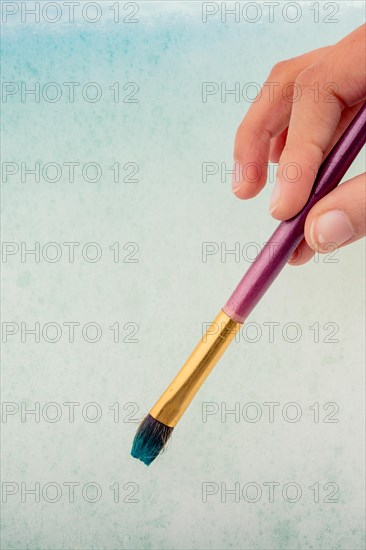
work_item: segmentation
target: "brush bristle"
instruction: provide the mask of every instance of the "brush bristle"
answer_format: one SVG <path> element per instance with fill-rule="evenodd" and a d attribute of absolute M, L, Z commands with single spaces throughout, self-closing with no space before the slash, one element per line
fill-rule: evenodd
<path fill-rule="evenodd" d="M 134 458 L 138 459 L 145 463 L 147 466 L 151 464 L 159 454 L 163 451 L 165 446 L 171 435 L 173 428 L 165 425 L 148 414 L 140 425 L 134 439 L 131 454 Z"/>

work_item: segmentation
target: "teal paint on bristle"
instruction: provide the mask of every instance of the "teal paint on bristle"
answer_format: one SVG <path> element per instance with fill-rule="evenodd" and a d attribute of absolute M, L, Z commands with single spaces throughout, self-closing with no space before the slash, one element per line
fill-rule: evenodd
<path fill-rule="evenodd" d="M 135 436 L 132 447 L 131 454 L 133 457 L 141 461 L 148 466 L 154 461 L 159 454 L 163 451 L 166 444 L 171 435 L 173 428 L 166 425 L 158 421 L 148 414 L 139 427 Z"/>

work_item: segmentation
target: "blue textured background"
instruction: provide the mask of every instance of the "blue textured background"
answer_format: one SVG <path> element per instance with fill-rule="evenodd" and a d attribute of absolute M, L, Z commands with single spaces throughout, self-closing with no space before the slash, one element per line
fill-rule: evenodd
<path fill-rule="evenodd" d="M 200 336 L 202 322 L 212 319 L 249 263 L 229 256 L 224 263 L 219 254 L 201 261 L 201 242 L 234 243 L 265 242 L 276 224 L 267 213 L 271 184 L 253 201 L 242 203 L 230 194 L 230 176 L 224 184 L 218 175 L 202 183 L 201 162 L 231 163 L 234 133 L 250 103 L 217 96 L 201 102 L 201 82 L 262 83 L 275 62 L 339 40 L 363 21 L 364 2 L 338 2 L 337 23 L 325 23 L 322 3 L 320 23 L 314 23 L 314 12 L 302 1 L 302 20 L 292 25 L 279 15 L 271 25 L 262 2 L 263 16 L 258 23 L 222 24 L 216 16 L 203 25 L 200 2 L 140 2 L 137 24 L 113 23 L 108 10 L 113 2 L 102 2 L 102 21 L 91 25 L 78 16 L 73 24 L 22 23 L 17 15 L 2 25 L 2 80 L 28 83 L 98 82 L 104 91 L 101 100 L 95 104 L 82 101 L 79 91 L 73 105 L 63 96 L 58 103 L 21 101 L 18 94 L 2 104 L 2 162 L 28 163 L 98 162 L 104 169 L 99 183 L 84 182 L 79 173 L 72 184 L 65 175 L 57 183 L 20 181 L 19 174 L 3 184 L 3 241 L 32 243 L 98 242 L 104 251 L 99 263 L 84 262 L 78 253 L 73 264 L 63 258 L 57 263 L 28 259 L 22 264 L 19 253 L 3 264 L 3 321 L 28 324 L 73 321 L 81 323 L 96 322 L 103 328 L 102 340 L 92 345 L 78 336 L 69 344 L 65 331 L 58 343 L 20 341 L 19 333 L 3 344 L 3 401 L 29 405 L 57 402 L 62 406 L 63 417 L 56 423 L 10 415 L 2 425 L 2 480 L 19 484 L 79 482 L 73 504 L 66 493 L 54 504 L 28 496 L 22 503 L 20 491 L 2 504 L 2 545 L 4 549 L 355 549 L 363 549 L 363 427 L 364 405 L 363 342 L 364 246 L 360 242 L 336 254 L 337 263 L 313 262 L 299 269 L 287 268 L 253 314 L 252 321 L 261 325 L 263 333 L 258 342 L 241 341 L 228 352 L 179 425 L 167 454 L 147 469 L 128 455 L 137 424 L 125 421 L 134 406 L 123 408 L 126 403 L 137 403 L 134 418 L 141 418 L 153 404 Z M 274 422 L 220 421 L 219 414 L 202 423 L 202 403 L 259 403 L 270 402 L 297 402 L 304 412 L 298 424 L 284 421 L 280 412 Z M 220 501 L 220 493 L 202 503 L 202 482 L 234 484 L 259 483 L 264 493 L 258 503 Z M 114 103 L 109 88 L 116 81 L 139 83 L 138 103 Z M 138 243 L 138 263 L 114 263 L 109 248 L 116 241 Z M 109 167 L 115 162 L 139 164 L 138 183 L 114 183 Z M 114 322 L 139 324 L 138 343 L 114 343 L 110 327 Z M 313 422 L 313 402 L 339 404 L 338 423 Z M 333 482 L 339 486 L 338 503 L 324 503 L 325 490 L 316 504 L 308 486 Z M 131 492 L 126 483 L 138 484 L 137 503 L 114 502 L 110 486 L 117 481 L 121 487 L 121 501 Z M 290 481 L 300 484 L 303 494 L 298 503 L 287 503 L 281 496 L 282 486 Z M 79 410 L 87 402 L 97 402 L 104 414 L 98 423 L 86 422 Z M 79 487 L 94 481 L 102 488 L 102 497 L 96 504 L 84 501 Z M 298 342 L 290 343 L 281 336 L 281 328 L 291 321 L 300 324 L 302 335 Z M 326 322 L 338 324 L 337 343 L 324 343 Z M 74 423 L 68 423 L 64 401 L 81 403 Z M 263 322 L 281 323 L 274 343 L 267 338 Z M 281 483 L 274 502 L 270 504 L 263 482 Z M 110 406 L 120 402 L 121 421 L 115 424 Z M 364 163 L 360 156 L 348 175 L 360 173 Z M 313 342 L 313 323 L 320 324 L 320 343 Z"/>

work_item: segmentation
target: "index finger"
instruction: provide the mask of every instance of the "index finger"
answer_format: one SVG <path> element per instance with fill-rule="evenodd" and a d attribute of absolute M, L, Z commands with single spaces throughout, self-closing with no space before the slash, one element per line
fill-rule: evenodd
<path fill-rule="evenodd" d="M 295 215 L 306 203 L 325 152 L 332 140 L 344 109 L 355 105 L 366 98 L 366 74 L 365 61 L 366 55 L 365 24 L 354 31 L 328 51 L 324 56 L 300 74 L 296 81 L 302 91 L 300 100 L 293 105 L 286 143 L 280 159 L 275 187 L 273 191 L 270 209 L 273 216 L 278 219 L 288 219 Z"/>
<path fill-rule="evenodd" d="M 270 142 L 272 138 L 278 135 L 288 126 L 292 109 L 291 95 L 294 82 L 299 73 L 324 54 L 330 47 L 324 47 L 276 64 L 271 71 L 258 96 L 253 102 L 238 129 L 235 137 L 234 156 L 236 170 L 233 179 L 233 191 L 238 198 L 246 199 L 255 196 L 265 184 L 267 177 L 267 166 Z M 246 167 L 254 166 L 253 170 L 246 169 Z"/>

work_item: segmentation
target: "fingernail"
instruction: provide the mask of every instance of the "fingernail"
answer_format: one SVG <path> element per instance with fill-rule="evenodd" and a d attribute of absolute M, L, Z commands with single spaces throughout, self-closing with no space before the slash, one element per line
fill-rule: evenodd
<path fill-rule="evenodd" d="M 232 188 L 233 192 L 237 191 L 241 186 L 242 182 L 241 175 L 241 167 L 240 163 L 236 162 L 234 164 L 232 176 Z"/>
<path fill-rule="evenodd" d="M 331 210 L 316 217 L 313 221 L 310 228 L 310 237 L 313 245 L 320 245 L 320 247 L 324 247 L 324 245 L 328 243 L 336 246 L 340 246 L 352 238 L 355 234 L 353 227 L 347 215 L 342 210 Z"/>
<path fill-rule="evenodd" d="M 276 210 L 280 201 L 281 195 L 281 191 L 280 182 L 278 178 L 276 178 L 276 182 L 273 189 L 270 201 L 269 211 L 271 215 L 275 210 Z"/>
<path fill-rule="evenodd" d="M 288 260 L 288 262 L 293 262 L 297 260 L 301 257 L 301 253 L 298 247 L 297 247 L 293 253 L 291 255 Z"/>

